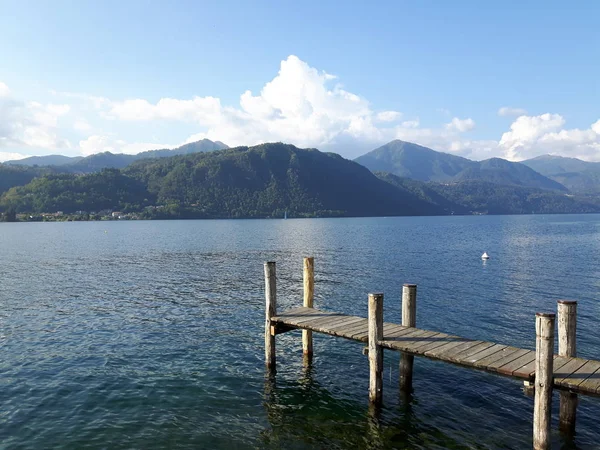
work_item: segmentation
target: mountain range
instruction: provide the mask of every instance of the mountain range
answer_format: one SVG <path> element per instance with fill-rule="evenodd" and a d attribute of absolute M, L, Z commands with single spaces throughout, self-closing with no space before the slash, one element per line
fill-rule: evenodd
<path fill-rule="evenodd" d="M 134 161 L 121 169 L 87 165 L 93 172 L 89 174 L 60 170 L 66 166 L 36 167 L 0 165 L 0 169 L 33 177 L 23 186 L 14 186 L 0 196 L 0 210 L 35 214 L 57 211 L 68 213 L 119 210 L 143 218 L 213 218 L 282 217 L 287 210 L 289 217 L 359 216 L 455 214 L 498 214 L 600 212 L 600 202 L 596 196 L 584 196 L 568 193 L 564 186 L 523 164 L 498 159 L 476 162 L 401 141 L 394 141 L 354 161 L 349 161 L 336 154 L 279 143 L 205 151 L 206 144 L 187 147 L 188 154 L 160 157 L 161 153 L 151 152 L 152 157 L 136 156 Z"/>
<path fill-rule="evenodd" d="M 497 158 L 493 158 L 482 161 L 473 161 L 462 157 L 440 152 L 412 143 L 396 140 L 365 154 L 354 160 L 373 171 L 387 172 L 403 177 L 421 181 L 446 182 L 481 181 L 504 185 L 519 186 L 567 192 L 567 188 L 560 183 L 541 174 L 526 165 Z"/>
<path fill-rule="evenodd" d="M 95 154 L 85 157 L 69 157 L 61 155 L 35 156 L 18 160 L 7 161 L 3 164 L 32 167 L 37 166 L 49 166 L 54 167 L 57 172 L 70 173 L 92 173 L 107 168 L 123 168 L 138 160 L 144 159 L 161 158 L 194 153 L 218 150 L 228 148 L 227 145 L 219 141 L 214 142 L 207 139 L 186 144 L 174 149 L 163 149 L 146 151 L 136 154 L 114 154 L 110 152 L 106 152 Z"/>
<path fill-rule="evenodd" d="M 600 163 L 596 162 L 587 162 L 579 159 L 548 155 L 547 154 L 521 162 L 541 174 L 561 184 L 573 192 L 593 194 L 600 194 Z"/>

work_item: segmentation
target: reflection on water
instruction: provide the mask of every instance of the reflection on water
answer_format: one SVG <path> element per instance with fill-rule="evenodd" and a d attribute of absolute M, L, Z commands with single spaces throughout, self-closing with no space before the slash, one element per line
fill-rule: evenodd
<path fill-rule="evenodd" d="M 368 410 L 368 363 L 358 343 L 316 335 L 313 366 L 304 366 L 299 331 L 277 336 L 278 364 L 276 378 L 265 378 L 263 339 L 264 312 L 263 261 L 277 260 L 279 310 L 302 304 L 302 256 L 315 255 L 315 305 L 324 309 L 365 316 L 368 292 L 385 292 L 385 321 L 400 322 L 401 285 L 407 282 L 419 284 L 417 325 L 425 328 L 528 348 L 534 347 L 534 312 L 554 309 L 557 298 L 579 300 L 578 351 L 581 356 L 599 357 L 600 340 L 596 319 L 600 315 L 598 253 L 600 245 L 598 216 L 451 217 L 423 218 L 0 224 L 0 441 L 4 448 L 364 448 L 528 448 L 531 444 L 532 400 L 523 395 L 519 382 L 424 359 L 416 359 L 412 398 L 402 398 L 398 386 L 398 354 L 385 353 L 384 408 L 378 412 Z M 600 414 L 600 400 L 581 396 L 574 444 L 580 448 L 593 447 L 600 438 L 595 418 Z M 568 445 L 558 431 L 558 395 L 553 403 L 555 445 Z M 487 251 L 493 258 L 482 265 L 481 252 Z"/>

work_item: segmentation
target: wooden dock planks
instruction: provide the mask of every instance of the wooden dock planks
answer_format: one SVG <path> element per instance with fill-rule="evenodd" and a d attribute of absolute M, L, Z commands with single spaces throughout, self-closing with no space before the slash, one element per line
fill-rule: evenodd
<path fill-rule="evenodd" d="M 443 333 L 389 323 L 384 323 L 383 338 L 379 344 L 383 347 L 405 353 L 453 363 L 461 366 L 474 368 L 515 378 L 532 380 L 535 376 L 535 351 L 484 341 L 473 340 Z M 368 342 L 368 322 L 366 318 L 319 310 L 314 308 L 300 307 L 278 314 L 271 318 L 272 322 L 296 329 L 303 329 L 362 342 Z M 600 361 L 554 355 L 554 386 L 573 391 L 600 395 Z"/>

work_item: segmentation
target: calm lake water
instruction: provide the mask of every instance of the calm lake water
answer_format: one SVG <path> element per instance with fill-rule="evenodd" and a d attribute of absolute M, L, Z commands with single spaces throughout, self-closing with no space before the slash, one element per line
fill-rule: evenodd
<path fill-rule="evenodd" d="M 366 316 L 368 292 L 385 292 L 385 321 L 400 321 L 400 288 L 405 281 L 419 284 L 417 322 L 420 327 L 529 348 L 534 348 L 534 316 L 537 311 L 555 311 L 558 298 L 579 300 L 578 349 L 580 356 L 600 358 L 599 295 L 600 215 L 580 216 L 494 216 L 291 220 L 50 223 L 0 224 L 0 448 L 275 448 L 530 448 L 533 400 L 523 395 L 519 381 L 416 358 L 413 401 L 401 400 L 398 389 L 398 353 L 385 352 L 384 409 L 378 425 L 368 418 L 368 362 L 359 343 L 315 335 L 315 362 L 310 372 L 303 369 L 299 331 L 278 336 L 278 371 L 274 381 L 265 377 L 263 341 L 264 312 L 263 261 L 277 261 L 279 311 L 302 304 L 302 256 L 314 255 L 316 271 L 315 307 Z M 580 397 L 576 440 L 570 443 L 554 430 L 555 448 L 595 448 L 600 440 L 600 398 Z M 553 419 L 557 431 L 558 397 L 555 393 Z M 480 260 L 484 250 L 493 257 L 486 264 Z"/>

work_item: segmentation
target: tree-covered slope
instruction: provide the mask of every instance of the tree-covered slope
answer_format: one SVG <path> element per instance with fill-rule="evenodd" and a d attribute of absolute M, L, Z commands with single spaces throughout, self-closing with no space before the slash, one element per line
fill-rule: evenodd
<path fill-rule="evenodd" d="M 38 213 L 46 212 L 51 213 L 59 211 L 66 213 L 73 213 L 77 211 L 95 212 L 107 209 L 134 211 L 138 211 L 147 206 L 154 204 L 154 198 L 142 183 L 124 175 L 117 169 L 106 169 L 98 173 L 81 176 L 69 174 L 61 174 L 49 175 L 34 179 L 31 183 L 24 186 L 14 187 L 0 197 L 0 210 L 6 210 L 13 207 L 17 212 Z"/>
<path fill-rule="evenodd" d="M 25 159 L 6 161 L 5 165 L 6 164 L 10 165 L 29 166 L 29 167 L 36 166 L 59 166 L 74 163 L 84 158 L 82 157 L 72 157 L 61 155 L 48 155 L 46 156 L 35 156 L 24 158 Z"/>
<path fill-rule="evenodd" d="M 543 189 L 561 191 L 567 190 L 563 185 L 542 175 L 530 168 L 520 163 L 512 162 L 499 158 L 493 158 L 476 163 L 476 166 L 468 168 L 456 175 L 452 181 L 478 181 L 504 185 L 510 185 Z"/>
<path fill-rule="evenodd" d="M 123 170 L 105 170 L 99 173 L 81 176 L 69 174 L 41 177 L 26 186 L 14 188 L 0 197 L 0 208 L 15 207 L 18 212 L 93 211 L 108 209 L 135 211 L 151 211 L 155 217 L 209 217 L 213 218 L 280 217 L 288 210 L 288 216 L 362 216 L 435 214 L 441 212 L 440 208 L 420 199 L 409 191 L 402 190 L 378 178 L 365 168 L 338 155 L 281 144 L 266 144 L 250 148 L 244 147 L 207 153 L 197 153 L 169 158 L 146 159 L 135 163 Z"/>
<path fill-rule="evenodd" d="M 561 184 L 542 175 L 522 164 L 498 158 L 494 158 L 483 161 L 472 161 L 458 156 L 436 151 L 416 144 L 395 140 L 354 160 L 372 171 L 388 172 L 398 176 L 421 181 L 448 182 L 467 181 L 479 181 L 505 185 L 511 185 L 554 190 L 567 190 Z"/>
<path fill-rule="evenodd" d="M 60 155 L 40 156 L 31 157 L 20 160 L 9 161 L 4 164 L 15 166 L 54 166 L 57 171 L 68 173 L 91 173 L 98 172 L 107 168 L 115 168 L 120 169 L 125 167 L 136 161 L 143 159 L 161 158 L 203 152 L 208 152 L 228 148 L 227 145 L 219 141 L 214 142 L 208 139 L 204 139 L 196 142 L 189 143 L 173 149 L 165 149 L 144 151 L 137 154 L 125 154 L 106 152 L 95 154 L 85 157 L 69 157 Z"/>
<path fill-rule="evenodd" d="M 21 166 L 13 166 L 5 164 L 0 164 L 0 194 L 15 186 L 22 186 L 27 184 L 37 177 L 46 174 L 52 173 L 51 169 Z"/>
<path fill-rule="evenodd" d="M 579 159 L 549 155 L 543 155 L 532 159 L 523 161 L 521 163 L 554 180 L 562 184 L 570 190 L 579 193 L 587 193 L 600 194 L 600 163 L 583 161 Z"/>
<path fill-rule="evenodd" d="M 355 161 L 373 171 L 389 172 L 398 176 L 423 181 L 448 181 L 462 171 L 477 164 L 465 158 L 440 152 L 412 143 L 399 140 L 395 140 L 355 159 Z"/>
<path fill-rule="evenodd" d="M 221 216 L 225 210 L 232 217 L 251 217 L 282 216 L 286 209 L 290 215 L 338 215 L 355 216 L 433 214 L 438 210 L 407 192 L 398 192 L 396 188 L 380 180 L 365 168 L 336 154 L 324 153 L 314 149 L 299 149 L 291 145 L 278 143 L 261 145 L 254 147 L 242 147 L 216 152 L 176 157 L 170 159 L 141 161 L 127 168 L 124 173 L 144 182 L 151 193 L 156 194 L 158 203 L 165 204 L 175 203 L 194 206 L 200 212 L 209 216 Z"/>
<path fill-rule="evenodd" d="M 576 196 L 556 191 L 551 191 L 535 188 L 510 185 L 500 185 L 493 183 L 473 180 L 460 182 L 446 183 L 423 182 L 398 177 L 392 174 L 377 172 L 380 178 L 400 188 L 407 189 L 422 199 L 440 207 L 448 214 L 538 214 L 585 213 L 600 212 L 600 198 L 591 196 Z"/>

